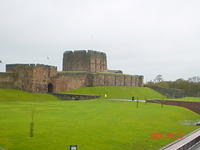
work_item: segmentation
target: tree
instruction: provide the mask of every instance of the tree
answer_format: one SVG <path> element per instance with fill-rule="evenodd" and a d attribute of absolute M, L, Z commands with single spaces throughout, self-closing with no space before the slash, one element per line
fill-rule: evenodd
<path fill-rule="evenodd" d="M 200 77 L 198 76 L 193 76 L 195 77 L 188 78 L 188 82 L 199 83 L 200 81 Z"/>
<path fill-rule="evenodd" d="M 160 74 L 156 76 L 154 80 L 155 83 L 158 83 L 163 81 L 163 79 L 162 74 L 161 76 Z"/>
<path fill-rule="evenodd" d="M 186 81 L 182 78 L 180 78 L 175 81 L 176 82 L 182 82 Z"/>

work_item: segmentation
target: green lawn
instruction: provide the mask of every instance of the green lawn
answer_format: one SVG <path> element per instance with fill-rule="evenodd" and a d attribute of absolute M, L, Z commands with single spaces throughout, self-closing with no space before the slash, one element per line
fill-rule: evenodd
<path fill-rule="evenodd" d="M 80 94 L 86 94 L 99 95 L 103 98 L 106 93 L 108 96 L 108 98 L 120 98 L 131 99 L 132 96 L 135 96 L 135 98 L 140 99 L 162 99 L 166 98 L 166 97 L 155 91 L 149 88 L 145 87 L 131 87 L 117 86 L 119 87 L 113 86 L 99 86 L 95 87 L 87 87 L 73 90 L 62 92 L 63 93 Z"/>
<path fill-rule="evenodd" d="M 3 101 L 40 101 L 40 102 L 44 101 L 44 102 L 48 101 L 52 101 L 59 100 L 59 99 L 51 95 L 47 94 L 33 94 L 29 92 L 22 91 L 22 90 L 6 89 L 0 89 L 0 102 Z"/>
<path fill-rule="evenodd" d="M 139 108 L 136 108 L 136 102 L 126 102 L 106 100 L 105 99 L 78 101 L 61 101 L 51 95 L 43 94 L 33 94 L 26 92 L 15 90 L 4 90 L 0 89 L 0 147 L 3 147 L 7 150 L 68 150 L 68 146 L 71 144 L 77 144 L 80 150 L 155 150 L 168 143 L 176 139 L 175 138 L 171 139 L 167 138 L 167 133 L 188 133 L 197 128 L 194 126 L 186 126 L 181 124 L 182 121 L 187 120 L 197 120 L 200 116 L 189 110 L 180 107 L 172 106 L 167 106 L 161 108 L 159 104 L 147 103 L 139 103 Z M 35 112 L 35 136 L 32 138 L 29 137 L 29 128 L 31 120 L 31 113 L 34 108 Z M 162 139 L 149 139 L 151 133 L 161 133 L 165 135 Z M 127 98 L 124 94 L 119 98 Z M 126 89 L 127 93 L 133 93 Z M 112 87 L 110 91 L 113 91 Z"/>
<path fill-rule="evenodd" d="M 186 101 L 190 101 L 193 102 L 191 101 L 196 102 L 200 102 L 200 97 L 183 97 L 183 98 L 169 99 L 170 100 L 175 100 Z"/>

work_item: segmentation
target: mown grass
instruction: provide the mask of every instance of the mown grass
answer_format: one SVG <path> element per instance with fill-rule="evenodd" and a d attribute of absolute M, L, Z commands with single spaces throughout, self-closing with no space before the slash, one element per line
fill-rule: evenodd
<path fill-rule="evenodd" d="M 28 92 L 22 91 L 22 90 L 6 89 L 0 89 L 0 101 L 52 101 L 59 100 L 58 98 L 49 94 L 35 94 Z"/>
<path fill-rule="evenodd" d="M 61 92 L 63 93 L 80 94 L 84 94 L 99 95 L 102 97 L 104 97 L 106 93 L 108 97 L 109 98 L 116 98 L 129 99 L 133 96 L 137 99 L 162 99 L 166 98 L 166 97 L 155 91 L 149 88 L 145 87 L 135 87 L 113 86 L 98 86 L 96 87 L 86 87 L 78 89 L 67 91 Z"/>
<path fill-rule="evenodd" d="M 0 89 L 0 147 L 4 147 L 8 150 L 68 150 L 69 145 L 74 144 L 78 145 L 79 150 L 155 150 L 168 143 L 174 140 L 167 137 L 167 133 L 187 133 L 197 128 L 194 126 L 186 126 L 180 123 L 184 120 L 197 120 L 200 116 L 194 113 L 189 110 L 179 107 L 165 105 L 162 109 L 159 104 L 147 103 L 139 103 L 139 108 L 137 108 L 135 102 L 128 102 L 114 101 L 102 99 L 79 101 L 61 101 L 50 95 L 44 94 L 33 94 L 26 92 L 14 90 L 4 90 Z M 34 121 L 34 137 L 30 138 L 29 133 L 31 118 L 31 113 L 33 109 L 35 110 Z M 157 140 L 149 138 L 151 133 L 161 133 L 165 136 Z M 126 95 L 124 92 L 124 98 Z"/>
<path fill-rule="evenodd" d="M 200 102 L 200 97 L 183 97 L 183 98 L 169 99 L 170 100 L 174 100 L 183 101 L 187 101 L 196 102 Z"/>

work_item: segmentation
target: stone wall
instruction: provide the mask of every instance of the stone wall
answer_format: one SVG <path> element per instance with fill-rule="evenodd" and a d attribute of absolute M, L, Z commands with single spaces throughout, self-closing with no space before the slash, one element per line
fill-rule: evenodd
<path fill-rule="evenodd" d="M 44 93 L 48 92 L 48 83 L 49 85 L 52 81 L 52 78 L 56 76 L 57 74 L 57 68 L 55 67 L 42 65 L 38 65 L 35 67 L 33 67 L 33 71 L 32 86 L 32 92 L 44 92 Z"/>
<path fill-rule="evenodd" d="M 101 73 L 95 73 L 88 75 L 90 76 L 89 79 L 92 80 L 88 85 L 93 86 L 143 86 L 143 76 L 126 75 L 122 74 L 119 74 L 115 73 L 117 74 Z"/>
<path fill-rule="evenodd" d="M 115 73 L 107 73 L 77 72 L 71 71 L 57 72 L 57 68 L 52 66 L 43 65 L 27 64 L 13 64 L 11 65 L 7 65 L 6 68 L 7 73 L 0 73 L 0 88 L 15 88 L 32 92 L 37 93 L 57 92 L 69 90 L 89 86 L 143 86 L 143 76 L 123 75 L 125 74 Z"/>
<path fill-rule="evenodd" d="M 88 74 L 86 73 L 68 73 L 64 72 L 66 73 L 58 73 L 58 75 L 52 79 L 52 83 L 54 86 L 54 90 L 55 92 L 64 91 L 68 90 L 75 89 L 87 86 L 88 82 L 87 78 Z"/>
<path fill-rule="evenodd" d="M 92 95 L 87 95 L 73 94 L 65 94 L 57 93 L 53 93 L 53 95 L 58 97 L 59 98 L 63 100 L 84 100 L 93 99 L 100 98 L 100 96 Z"/>
<path fill-rule="evenodd" d="M 16 74 L 15 73 L 0 73 L 0 88 L 17 88 L 16 84 L 15 86 Z"/>
<path fill-rule="evenodd" d="M 27 91 L 34 92 L 39 93 L 37 92 L 44 93 L 48 92 L 48 83 L 51 82 L 51 77 L 55 76 L 57 73 L 57 68 L 52 66 L 43 65 L 37 64 L 38 65 L 32 64 L 9 64 L 11 65 L 6 65 L 6 72 L 9 73 L 14 73 L 16 74 L 15 83 L 18 89 L 26 90 Z"/>
<path fill-rule="evenodd" d="M 26 90 L 28 91 L 32 91 L 32 80 L 33 72 L 31 68 L 33 67 L 27 64 L 13 64 L 11 65 L 6 65 L 6 72 L 11 73 L 16 73 L 17 77 L 16 76 L 15 84 L 17 85 L 18 89 Z"/>
<path fill-rule="evenodd" d="M 142 86 L 144 85 L 139 82 L 143 83 L 143 77 L 141 76 L 137 76 L 118 74 L 99 73 L 80 72 L 59 72 L 56 77 L 52 78 L 51 83 L 52 83 L 54 88 L 54 92 L 65 91 L 79 88 L 89 86 L 91 87 L 96 86 Z"/>
<path fill-rule="evenodd" d="M 89 71 L 92 72 L 107 72 L 107 61 L 106 54 L 102 52 L 93 51 L 89 50 L 87 53 L 89 57 L 89 69 L 90 67 Z"/>
<path fill-rule="evenodd" d="M 106 72 L 107 70 L 107 63 L 106 54 L 101 52 L 94 51 L 88 50 L 89 51 L 84 50 L 80 50 L 78 51 L 66 51 L 63 55 L 63 71 L 79 71 L 96 72 Z"/>
<path fill-rule="evenodd" d="M 115 86 L 116 84 L 116 80 L 117 82 L 116 76 L 111 74 L 104 74 L 104 86 Z M 94 83 L 98 81 L 99 80 L 101 79 L 96 78 L 96 80 L 94 80 Z M 98 85 L 97 84 L 97 86 L 98 86 Z"/>
<path fill-rule="evenodd" d="M 0 75 L 0 87 L 11 88 L 15 88 L 32 92 L 38 93 L 57 92 L 69 90 L 89 86 L 143 86 L 143 76 L 125 75 L 121 73 L 111 73 L 107 72 L 107 61 L 106 54 L 101 52 L 93 51 L 89 51 L 82 50 L 80 51 L 66 51 L 63 56 L 63 72 L 57 72 L 57 68 L 53 66 L 44 65 L 38 64 L 10 64 L 6 65 L 6 73 Z"/>

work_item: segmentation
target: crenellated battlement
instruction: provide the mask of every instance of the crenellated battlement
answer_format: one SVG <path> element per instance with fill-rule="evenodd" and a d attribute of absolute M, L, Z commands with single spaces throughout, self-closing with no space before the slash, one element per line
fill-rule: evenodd
<path fill-rule="evenodd" d="M 27 68 L 31 69 L 39 67 L 42 67 L 52 69 L 56 69 L 57 71 L 57 67 L 48 65 L 40 64 L 6 64 L 6 72 L 15 72 L 19 69 L 21 68 L 22 69 Z"/>
<path fill-rule="evenodd" d="M 64 54 L 91 54 L 89 55 L 94 54 L 102 54 L 106 56 L 106 53 L 98 51 L 90 50 L 75 50 L 73 51 L 65 51 Z"/>

